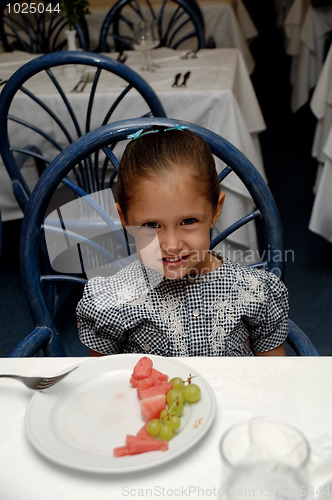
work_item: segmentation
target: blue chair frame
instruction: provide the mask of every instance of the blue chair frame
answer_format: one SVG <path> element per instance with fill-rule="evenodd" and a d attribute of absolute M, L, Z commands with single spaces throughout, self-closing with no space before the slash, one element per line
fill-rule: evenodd
<path fill-rule="evenodd" d="M 106 16 L 101 29 L 98 50 L 102 52 L 133 50 L 133 39 L 134 23 L 146 19 L 153 19 L 157 21 L 160 38 L 160 46 L 176 49 L 181 49 L 184 43 L 190 42 L 190 49 L 197 50 L 205 48 L 205 31 L 203 17 L 199 6 L 196 0 L 163 0 L 162 4 L 157 6 L 153 4 L 150 0 L 118 0 L 110 10 Z M 163 20 L 168 5 L 172 5 L 175 9 L 168 23 Z M 124 25 L 129 34 L 123 34 Z M 110 38 L 114 39 L 112 45 L 107 41 Z M 129 18 L 126 14 L 126 7 L 130 13 Z M 131 18 L 134 14 L 135 21 Z M 185 29 L 183 34 L 180 32 Z"/>
<path fill-rule="evenodd" d="M 64 147 L 51 135 L 40 129 L 38 122 L 38 113 L 27 123 L 25 119 L 20 116 L 13 116 L 10 112 L 10 108 L 18 91 L 23 92 L 47 113 L 54 126 L 61 134 L 66 146 L 91 129 L 91 114 L 101 72 L 106 71 L 123 79 L 126 85 L 114 102 L 105 103 L 105 114 L 100 119 L 100 126 L 112 120 L 113 113 L 119 106 L 123 106 L 127 95 L 131 92 L 137 91 L 142 97 L 146 103 L 147 112 L 145 116 L 166 116 L 163 106 L 152 88 L 142 77 L 129 67 L 107 56 L 83 51 L 64 51 L 43 55 L 27 63 L 18 69 L 6 83 L 0 95 L 0 151 L 5 166 L 12 181 L 14 194 L 23 213 L 30 195 L 30 189 L 22 174 L 22 167 L 28 158 L 33 158 L 40 174 L 52 160 L 48 151 L 48 147 L 55 149 L 57 155 Z M 85 122 L 81 124 L 62 86 L 54 74 L 53 69 L 61 65 L 81 65 L 95 70 L 85 114 Z M 70 123 L 63 123 L 53 110 L 41 100 L 39 96 L 27 89 L 29 78 L 46 71 L 56 94 L 62 99 Z M 107 160 L 97 179 L 94 159 L 84 162 L 85 175 L 81 175 L 80 185 L 89 193 L 107 187 L 105 173 L 109 165 Z M 41 138 L 46 142 L 45 151 L 41 151 L 32 144 L 26 144 L 13 145 L 8 129 L 9 125 L 13 121 L 34 131 L 36 138 Z M 75 135 L 69 130 L 69 125 L 73 125 Z"/>
<path fill-rule="evenodd" d="M 23 220 L 20 252 L 23 283 L 32 316 L 37 329 L 19 344 L 10 356 L 30 356 L 40 349 L 48 356 L 63 356 L 65 353 L 44 297 L 43 282 L 58 280 L 83 284 L 87 281 L 83 276 L 55 274 L 44 276 L 40 276 L 39 250 L 40 238 L 43 232 L 45 213 L 50 199 L 59 184 L 63 182 L 68 183 L 67 176 L 76 165 L 98 150 L 102 150 L 105 155 L 112 155 L 114 167 L 118 169 L 118 162 L 114 157 L 110 148 L 111 143 L 126 139 L 128 135 L 151 126 L 173 127 L 177 125 L 183 125 L 204 139 L 209 145 L 213 154 L 223 160 L 226 166 L 219 176 L 221 181 L 232 171 L 241 179 L 252 196 L 256 206 L 252 212 L 233 225 L 230 230 L 223 233 L 222 238 L 227 237 L 232 232 L 251 220 L 260 219 L 263 226 L 264 242 L 269 249 L 268 255 L 271 259 L 266 262 L 260 262 L 259 265 L 279 274 L 283 272 L 284 263 L 280 258 L 283 253 L 283 242 L 280 218 L 274 199 L 264 180 L 248 159 L 236 148 L 220 136 L 199 126 L 178 120 L 163 118 L 141 118 L 118 122 L 95 129 L 71 144 L 56 157 L 41 177 L 30 197 Z M 291 328 L 289 339 L 297 355 L 319 355 L 306 335 L 297 328 Z M 278 262 L 274 261 L 274 251 L 278 256 Z M 217 243 L 212 240 L 211 249 Z"/>
<path fill-rule="evenodd" d="M 59 0 L 47 0 L 43 11 L 38 12 L 38 2 L 36 5 L 36 13 L 32 13 L 29 7 L 29 13 L 23 8 L 29 4 L 21 0 L 3 2 L 4 5 L 0 6 L 0 38 L 3 43 L 4 51 L 9 52 L 16 50 L 22 50 L 26 52 L 38 54 L 60 51 L 66 48 L 66 43 L 65 30 L 69 28 L 68 21 L 65 15 L 53 9 L 60 6 Z M 79 23 L 74 24 L 79 47 L 85 50 L 89 50 L 89 36 L 87 24 L 84 15 Z M 12 11 L 17 5 L 21 5 L 18 12 L 8 13 L 7 4 L 10 4 Z M 46 10 L 46 6 L 50 6 L 52 13 Z"/>
<path fill-rule="evenodd" d="M 66 146 L 90 130 L 92 126 L 94 102 L 100 81 L 105 73 L 110 80 L 120 77 L 125 84 L 109 103 L 105 98 L 103 114 L 94 118 L 101 126 L 112 120 L 115 112 L 121 112 L 128 107 L 126 103 L 129 98 L 137 100 L 140 104 L 140 111 L 147 116 L 166 116 L 162 104 L 153 90 L 143 78 L 132 69 L 118 61 L 106 56 L 84 51 L 64 51 L 44 55 L 30 61 L 18 69 L 6 83 L 0 95 L 0 151 L 5 166 L 11 179 L 14 195 L 23 213 L 31 193 L 30 187 L 25 179 L 23 167 L 29 159 L 33 160 L 37 172 L 36 176 L 41 174 L 53 158 Z M 75 171 L 77 186 L 89 193 L 107 188 L 113 183 L 116 172 L 107 156 L 104 160 L 101 168 L 99 160 L 100 154 L 85 158 Z M 73 65 L 84 67 L 95 76 L 84 91 L 86 107 L 74 108 L 71 98 L 75 98 L 75 93 L 66 94 L 55 70 L 58 66 Z M 45 102 L 29 88 L 29 81 L 33 76 L 46 74 L 50 86 L 61 105 L 61 112 L 57 113 L 58 108 L 52 108 L 50 104 Z M 18 92 L 25 94 L 26 98 L 32 100 L 35 111 L 27 121 L 22 108 L 22 115 L 11 111 L 13 102 Z M 72 287 L 68 286 L 66 291 L 61 287 L 48 285 L 48 302 L 52 304 L 54 315 L 61 308 L 68 292 Z M 25 144 L 16 141 L 16 134 L 10 134 L 10 126 L 14 121 L 16 126 L 29 129 L 30 142 Z M 46 115 L 51 125 L 49 134 L 39 124 L 39 110 Z M 48 259 L 44 248 L 44 271 L 48 266 Z M 79 74 L 71 86 L 81 78 Z M 66 117 L 66 121 L 61 120 L 62 115 Z M 80 111 L 80 117 L 76 114 Z"/>

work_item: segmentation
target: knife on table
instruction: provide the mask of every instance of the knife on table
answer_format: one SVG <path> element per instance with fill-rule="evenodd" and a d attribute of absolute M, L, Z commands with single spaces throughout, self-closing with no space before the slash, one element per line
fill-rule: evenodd
<path fill-rule="evenodd" d="M 189 71 L 186 73 L 185 73 L 182 83 L 181 82 L 180 87 L 186 86 L 186 84 L 191 74 L 191 72 Z"/>
<path fill-rule="evenodd" d="M 181 73 L 179 73 L 175 75 L 175 79 L 173 85 L 172 83 L 172 87 L 177 87 L 179 86 L 178 83 L 181 76 Z"/>

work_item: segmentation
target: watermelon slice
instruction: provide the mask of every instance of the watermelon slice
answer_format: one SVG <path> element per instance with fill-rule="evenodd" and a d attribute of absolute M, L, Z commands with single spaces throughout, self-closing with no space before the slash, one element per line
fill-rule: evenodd
<path fill-rule="evenodd" d="M 121 457 L 129 455 L 129 450 L 127 446 L 118 446 L 120 447 L 115 447 L 113 450 L 114 457 Z"/>
<path fill-rule="evenodd" d="M 151 375 L 145 379 L 137 380 L 137 384 L 136 382 L 137 387 L 143 390 L 153 386 L 158 385 L 164 382 L 168 382 L 168 375 L 165 375 L 159 372 L 157 374 L 153 372 L 157 371 L 153 369 L 152 369 Z"/>
<path fill-rule="evenodd" d="M 160 382 L 163 382 L 168 381 L 168 375 L 161 372 L 153 368 L 152 367 L 151 376 L 152 376 L 160 380 Z"/>
<path fill-rule="evenodd" d="M 148 377 L 151 375 L 152 367 L 153 363 L 150 359 L 146 357 L 142 357 L 136 364 L 134 367 L 131 377 L 130 381 L 134 388 L 133 384 L 137 384 L 137 381 Z"/>
<path fill-rule="evenodd" d="M 127 435 L 125 446 L 121 446 L 114 448 L 113 452 L 115 457 L 120 457 L 142 453 L 149 451 L 158 450 L 164 451 L 168 450 L 168 442 L 158 439 L 152 438 L 147 432 L 147 423 L 154 418 L 159 418 L 160 412 L 166 408 L 166 393 L 173 387 L 172 383 L 168 382 L 168 375 L 162 373 L 152 367 L 152 361 L 146 357 L 142 357 L 136 364 L 130 378 L 130 383 L 133 388 L 137 388 L 137 394 L 140 399 L 142 419 L 145 423 L 137 433 L 136 436 L 131 435 Z"/>
<path fill-rule="evenodd" d="M 166 406 L 166 394 L 157 394 L 157 395 L 145 398 L 140 401 L 141 409 L 142 420 L 146 423 L 155 418 L 159 418 L 160 413 Z"/>
<path fill-rule="evenodd" d="M 151 436 L 148 434 L 147 429 L 147 423 L 145 423 L 140 429 L 137 433 L 136 436 L 142 439 L 151 439 Z"/>
<path fill-rule="evenodd" d="M 172 382 L 163 382 L 163 383 L 156 385 L 153 386 L 143 390 L 140 390 L 139 386 L 137 389 L 137 393 L 138 397 L 140 400 L 153 396 L 160 394 L 167 394 L 167 392 L 173 388 L 173 386 Z"/>
<path fill-rule="evenodd" d="M 136 454 L 143 453 L 149 451 L 159 450 L 164 451 L 168 450 L 168 442 L 156 439 L 150 437 L 149 439 L 145 438 L 141 438 L 136 436 L 130 435 L 126 435 L 126 446 L 129 450 L 129 454 Z"/>
<path fill-rule="evenodd" d="M 152 375 L 151 376 L 144 379 L 138 380 L 137 381 L 136 385 L 138 390 L 144 390 L 149 388 L 155 385 L 157 385 L 161 383 L 161 381 Z"/>

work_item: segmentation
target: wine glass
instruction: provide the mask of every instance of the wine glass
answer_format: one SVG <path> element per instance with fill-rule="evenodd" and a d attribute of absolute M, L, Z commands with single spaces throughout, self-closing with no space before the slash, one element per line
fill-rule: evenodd
<path fill-rule="evenodd" d="M 156 21 L 148 21 L 144 20 L 137 23 L 134 27 L 134 35 L 133 46 L 135 50 L 144 52 L 145 63 L 141 70 L 147 70 L 154 71 L 154 67 L 158 67 L 152 62 L 151 55 L 151 50 L 157 47 L 160 42 L 157 23 Z"/>

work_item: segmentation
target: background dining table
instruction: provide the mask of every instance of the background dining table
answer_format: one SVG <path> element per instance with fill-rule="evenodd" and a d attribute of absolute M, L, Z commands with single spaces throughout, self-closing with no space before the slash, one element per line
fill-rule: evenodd
<path fill-rule="evenodd" d="M 206 40 L 213 39 L 214 43 L 217 48 L 237 48 L 241 51 L 248 70 L 250 74 L 254 71 L 255 62 L 250 49 L 250 42 L 258 36 L 258 31 L 242 0 L 200 0 L 199 5 L 202 12 L 205 28 L 205 36 Z M 109 11 L 114 2 L 99 0 L 90 6 L 91 15 L 87 16 L 87 20 L 89 31 L 90 45 L 92 49 L 98 45 L 100 29 L 108 11 Z"/>
<path fill-rule="evenodd" d="M 311 446 L 311 455 L 307 482 L 296 495 L 300 498 L 328 500 L 332 495 L 332 400 L 331 357 L 283 357 L 238 358 L 167 358 L 174 363 L 180 361 L 199 374 L 210 384 L 216 399 L 216 414 L 211 428 L 196 445 L 180 456 L 162 465 L 144 470 L 117 474 L 89 472 L 54 463 L 36 450 L 27 437 L 26 428 L 28 416 L 27 410 L 34 400 L 34 392 L 16 380 L 0 378 L 0 401 L 2 410 L 0 414 L 0 464 L 1 468 L 0 495 L 1 500 L 68 500 L 77 499 L 119 500 L 125 497 L 178 498 L 226 498 L 218 495 L 223 475 L 219 446 L 222 435 L 232 424 L 257 417 L 264 417 L 280 420 L 296 427 L 306 435 Z M 53 375 L 68 367 L 79 365 L 79 371 L 87 363 L 108 363 L 107 358 L 27 358 L 5 359 L 0 360 L 0 373 L 16 373 L 28 375 Z M 53 415 L 59 408 L 58 399 L 73 389 L 74 372 L 59 383 L 54 397 L 54 387 L 45 391 L 42 396 L 44 401 L 54 401 Z M 112 456 L 113 447 L 119 444 L 126 433 L 124 428 L 118 442 L 109 442 L 109 455 Z M 82 377 L 76 369 L 76 384 L 89 384 L 89 380 Z M 108 412 L 110 423 L 116 416 L 111 406 Z M 67 442 L 70 451 L 69 438 L 60 434 L 58 438 Z M 40 415 L 40 430 L 44 428 L 43 415 Z M 39 414 L 33 415 L 38 429 Z M 109 370 L 112 370 L 112 356 L 109 360 Z M 202 393 L 202 402 L 208 395 Z M 105 407 L 107 407 L 107 394 L 105 394 Z M 154 367 L 158 367 L 158 361 L 154 361 Z M 98 453 L 91 448 L 90 454 Z"/>
<path fill-rule="evenodd" d="M 324 163 L 325 159 L 323 150 L 325 146 L 328 136 L 332 127 L 332 57 L 332 45 L 331 45 L 324 63 L 318 78 L 317 84 L 310 100 L 310 107 L 317 120 L 312 148 L 312 156 L 316 158 L 319 163 Z"/>
<path fill-rule="evenodd" d="M 314 189 L 315 197 L 309 224 L 309 229 L 325 238 L 328 241 L 332 243 L 332 200 L 331 196 L 332 186 L 332 84 L 332 45 L 331 45 L 310 102 L 310 107 L 317 120 L 312 149 L 312 156 L 317 159 L 318 165 L 318 169 Z"/>
<path fill-rule="evenodd" d="M 325 238 L 328 242 L 332 243 L 332 199 L 331 195 L 332 185 L 332 126 L 321 153 L 323 159 L 318 171 L 315 189 L 315 197 L 309 223 L 309 229 Z"/>
<path fill-rule="evenodd" d="M 184 59 L 185 52 L 164 48 L 153 50 L 153 60 L 160 66 L 155 72 L 141 71 L 144 54 L 133 51 L 127 51 L 128 58 L 126 63 L 143 76 L 156 92 L 164 107 L 167 117 L 180 119 L 200 125 L 219 134 L 232 143 L 250 159 L 265 179 L 264 168 L 258 136 L 265 128 L 265 123 L 247 70 L 241 52 L 237 49 L 210 49 L 200 50 L 195 59 Z M 245 187 L 235 176 L 229 176 L 223 183 L 227 201 L 224 208 L 222 224 L 227 226 L 237 216 L 244 216 L 253 206 Z M 14 200 L 10 181 L 4 166 L 0 164 L 0 202 L 4 221 L 21 217 L 21 212 Z M 103 87 L 101 82 L 94 100 L 94 111 L 90 128 L 98 127 L 105 108 L 105 98 L 117 95 L 121 88 L 116 81 L 113 86 L 108 83 Z M 0 64 L 0 76 L 6 80 L 18 67 L 34 56 L 20 52 L 15 52 L 10 54 L 3 54 Z M 253 225 L 247 225 L 233 235 L 233 243 L 253 250 L 257 249 L 256 231 Z M 89 83 L 84 93 L 70 93 L 80 75 L 74 79 L 67 79 L 59 72 L 59 78 L 71 97 L 73 107 L 77 110 L 82 108 L 87 101 Z M 48 86 L 49 78 L 45 76 L 47 83 L 40 77 L 33 84 L 33 90 L 52 106 L 56 106 L 56 98 Z M 15 105 L 17 110 L 24 108 L 26 118 L 33 113 L 33 103 L 23 95 L 17 95 L 11 112 L 15 115 Z M 113 121 L 139 116 L 135 94 L 126 111 L 127 115 L 113 116 Z M 189 71 L 190 75 L 186 86 L 172 87 L 176 73 L 182 72 L 182 76 Z M 11 134 L 18 137 L 16 126 L 12 124 Z M 56 139 L 62 141 L 62 137 Z"/>
<path fill-rule="evenodd" d="M 323 65 L 326 45 L 327 35 L 332 29 L 332 5 L 328 6 L 313 8 L 309 0 L 294 0 L 289 10 L 284 22 L 285 42 L 285 49 L 287 54 L 291 56 L 291 73 L 290 77 L 292 86 L 291 108 L 294 113 L 303 106 L 309 99 L 311 90 L 316 84 Z"/>

